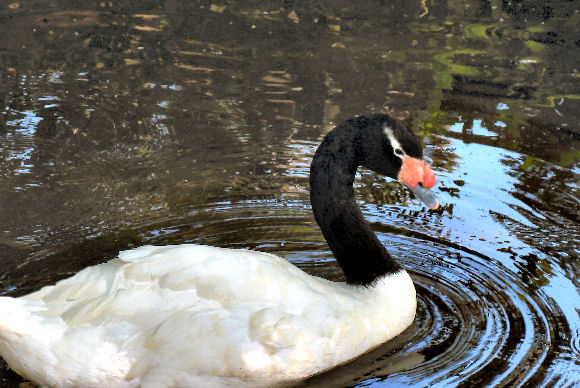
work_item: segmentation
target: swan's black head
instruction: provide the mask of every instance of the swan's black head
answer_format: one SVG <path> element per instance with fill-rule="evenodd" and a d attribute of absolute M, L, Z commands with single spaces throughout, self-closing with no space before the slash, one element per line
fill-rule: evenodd
<path fill-rule="evenodd" d="M 347 121 L 348 125 L 352 126 L 359 134 L 356 143 L 359 164 L 381 174 L 397 180 L 411 190 L 432 209 L 436 209 L 440 205 L 434 194 L 428 189 L 434 186 L 436 179 L 433 172 L 423 159 L 423 148 L 417 136 L 400 121 L 388 115 L 378 114 L 369 118 L 360 117 Z"/>
<path fill-rule="evenodd" d="M 421 144 L 417 136 L 398 120 L 387 115 L 377 114 L 369 118 L 362 116 L 351 119 L 338 126 L 326 135 L 315 154 L 311 167 L 311 195 L 325 195 L 331 191 L 336 195 L 352 195 L 352 185 L 357 168 L 361 165 L 378 173 L 399 181 L 410 189 L 432 209 L 436 209 L 440 204 L 432 192 L 427 190 L 435 185 L 436 179 L 433 172 L 423 159 L 423 152 Z"/>
<path fill-rule="evenodd" d="M 423 150 L 420 142 L 416 135 L 410 130 L 400 121 L 388 115 L 382 114 L 378 114 L 368 118 L 362 116 L 352 120 L 351 122 L 354 127 L 359 127 L 360 135 L 357 147 L 360 153 L 360 158 L 359 163 L 363 166 L 383 175 L 387 176 L 393 179 L 398 179 L 398 175 L 401 170 L 405 156 L 410 158 L 423 159 Z"/>

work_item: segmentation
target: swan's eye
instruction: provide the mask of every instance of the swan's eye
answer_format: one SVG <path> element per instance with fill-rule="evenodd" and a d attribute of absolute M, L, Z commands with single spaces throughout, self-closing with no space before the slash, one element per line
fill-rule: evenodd
<path fill-rule="evenodd" d="M 395 154 L 400 155 L 398 156 L 402 156 L 404 154 L 402 150 L 398 148 L 394 150 Z"/>

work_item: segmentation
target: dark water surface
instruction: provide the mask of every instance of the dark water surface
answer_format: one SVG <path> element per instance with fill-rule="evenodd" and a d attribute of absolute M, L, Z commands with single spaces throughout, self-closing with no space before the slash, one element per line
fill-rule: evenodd
<path fill-rule="evenodd" d="M 351 363 L 305 382 L 305 386 L 472 386 L 571 387 L 580 385 L 580 259 L 580 12 L 575 1 L 359 1 L 274 2 L 112 1 L 95 2 L 30 0 L 0 2 L 0 293 L 19 296 L 112 257 L 120 250 L 146 243 L 167 244 L 189 242 L 276 252 L 308 272 L 337 281 L 343 278 L 310 213 L 307 176 L 310 159 L 321 137 L 336 124 L 354 115 L 385 112 L 406 120 L 424 142 L 439 180 L 436 190 L 444 207 L 433 212 L 418 204 L 405 189 L 374 174 L 361 170 L 357 184 L 359 203 L 380 238 L 411 273 L 418 290 L 418 319 L 401 337 Z M 0 386 L 17 386 L 21 379 L 1 364 Z"/>

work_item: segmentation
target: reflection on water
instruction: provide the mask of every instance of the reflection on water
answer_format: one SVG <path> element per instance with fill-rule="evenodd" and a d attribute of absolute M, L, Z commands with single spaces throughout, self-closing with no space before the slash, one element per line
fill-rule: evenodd
<path fill-rule="evenodd" d="M 309 272 L 337 281 L 343 278 L 310 214 L 307 177 L 310 160 L 319 140 L 333 125 L 353 115 L 382 111 L 404 118 L 422 138 L 439 179 L 440 211 L 427 211 L 399 185 L 362 170 L 356 183 L 361 207 L 381 239 L 410 271 L 418 288 L 418 319 L 402 336 L 350 364 L 306 381 L 304 385 L 527 386 L 572 386 L 579 383 L 580 325 L 578 320 L 580 257 L 580 155 L 577 35 L 580 15 L 570 2 L 513 1 L 408 2 L 403 6 L 372 2 L 295 5 L 291 3 L 163 2 L 153 0 L 133 6 L 104 2 L 86 10 L 67 0 L 14 2 L 0 9 L 0 292 L 18 296 L 116 255 L 119 250 L 145 243 L 166 244 L 190 242 L 275 252 Z M 21 380 L 5 367 L 0 372 L 3 386 L 16 386 Z"/>

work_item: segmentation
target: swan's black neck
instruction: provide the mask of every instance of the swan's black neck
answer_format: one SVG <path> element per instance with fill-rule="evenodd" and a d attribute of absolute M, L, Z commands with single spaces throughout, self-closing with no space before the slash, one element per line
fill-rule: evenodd
<path fill-rule="evenodd" d="M 372 138 L 380 135 L 361 126 L 358 121 L 349 121 L 327 134 L 314 156 L 310 172 L 310 190 L 313 212 L 327 242 L 344 272 L 348 283 L 352 284 L 369 285 L 382 276 L 400 271 L 401 267 L 394 261 L 365 220 L 360 209 L 356 203 L 353 186 L 356 170 L 361 164 L 365 164 L 364 145 L 378 141 Z"/>

